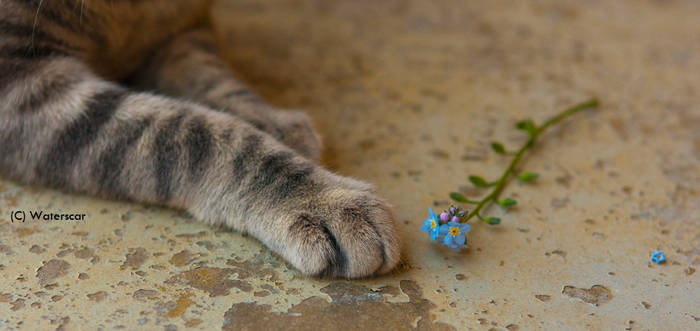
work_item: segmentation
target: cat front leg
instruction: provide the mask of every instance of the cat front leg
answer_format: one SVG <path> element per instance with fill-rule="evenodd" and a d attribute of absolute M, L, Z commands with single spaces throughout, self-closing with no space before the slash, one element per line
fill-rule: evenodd
<path fill-rule="evenodd" d="M 58 52 L 36 53 L 32 59 L 21 53 L 4 53 L 0 48 L 0 72 L 5 73 L 0 79 L 0 174 L 23 182 L 45 185 L 69 191 L 164 205 L 187 210 L 198 220 L 210 223 L 222 223 L 235 230 L 251 234 L 306 274 L 353 278 L 369 276 L 389 272 L 399 260 L 399 243 L 390 209 L 368 184 L 331 173 L 238 117 L 197 104 L 141 92 L 134 92 L 97 77 L 79 60 Z"/>

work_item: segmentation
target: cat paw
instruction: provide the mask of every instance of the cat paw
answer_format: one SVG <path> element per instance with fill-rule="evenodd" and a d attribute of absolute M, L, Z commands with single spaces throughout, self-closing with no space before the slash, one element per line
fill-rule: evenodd
<path fill-rule="evenodd" d="M 349 189 L 330 189 L 306 205 L 306 210 L 296 213 L 287 223 L 285 248 L 282 253 L 292 264 L 305 274 L 324 277 L 359 278 L 383 274 L 392 270 L 398 262 L 400 253 L 398 237 L 395 230 L 394 218 L 388 205 L 374 194 L 367 190 Z"/>

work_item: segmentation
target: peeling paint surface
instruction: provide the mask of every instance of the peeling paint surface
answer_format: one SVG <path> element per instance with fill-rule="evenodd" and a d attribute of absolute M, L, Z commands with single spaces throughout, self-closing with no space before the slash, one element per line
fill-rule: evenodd
<path fill-rule="evenodd" d="M 692 1 L 536 1 L 313 1 L 225 0 L 216 5 L 215 18 L 229 61 L 239 75 L 275 106 L 307 110 L 323 136 L 326 148 L 323 163 L 334 171 L 374 183 L 379 193 L 395 206 L 404 260 L 391 275 L 356 281 L 306 278 L 250 237 L 197 222 L 181 211 L 139 204 L 96 199 L 0 179 L 0 329 L 18 330 L 187 330 L 277 328 L 489 330 L 611 330 L 700 329 L 698 270 L 700 255 L 700 87 L 700 73 L 700 4 Z M 441 209 L 449 207 L 448 191 L 459 191 L 473 197 L 482 192 L 467 183 L 470 173 L 495 178 L 506 165 L 505 159 L 491 152 L 488 144 L 495 139 L 514 149 L 525 137 L 511 129 L 515 121 L 529 116 L 538 121 L 594 94 L 603 102 L 598 110 L 581 113 L 546 133 L 523 167 L 541 174 L 535 185 L 510 184 L 504 193 L 519 201 L 509 214 L 495 207 L 488 212 L 503 219 L 498 227 L 474 224 L 468 238 L 470 248 L 458 254 L 429 242 L 419 228 L 430 208 Z M 11 221 L 16 210 L 85 213 L 85 221 Z M 659 266 L 650 262 L 651 251 L 665 250 L 668 262 Z"/>
<path fill-rule="evenodd" d="M 332 283 L 320 290 L 331 297 L 330 303 L 323 298 L 316 296 L 305 299 L 298 304 L 292 306 L 287 312 L 277 313 L 271 312 L 271 306 L 245 302 L 235 304 L 226 312 L 222 330 L 271 330 L 275 329 L 296 330 L 322 329 L 327 330 L 377 330 L 389 328 L 394 329 L 408 329 L 415 328 L 431 330 L 455 330 L 455 328 L 447 324 L 434 321 L 434 317 L 430 317 L 430 310 L 435 308 L 435 304 L 422 298 L 422 293 L 420 288 L 414 281 L 404 280 L 400 282 L 401 289 L 409 298 L 408 302 L 391 303 L 384 301 L 382 291 L 373 291 L 363 286 L 350 283 Z"/>

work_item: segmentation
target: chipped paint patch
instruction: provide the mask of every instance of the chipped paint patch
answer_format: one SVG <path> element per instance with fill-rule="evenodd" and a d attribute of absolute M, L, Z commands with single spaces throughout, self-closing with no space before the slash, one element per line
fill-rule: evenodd
<path fill-rule="evenodd" d="M 188 298 L 194 295 L 191 293 L 187 293 L 180 296 L 177 300 L 174 307 L 168 312 L 165 316 L 170 318 L 182 316 L 186 311 L 188 307 L 195 303 Z"/>
<path fill-rule="evenodd" d="M 126 260 L 121 266 L 121 268 L 127 268 L 138 269 L 148 258 L 146 250 L 141 247 L 136 248 L 128 250 L 131 251 L 125 256 Z"/>
<path fill-rule="evenodd" d="M 551 296 L 549 295 L 535 295 L 535 297 L 539 300 L 543 302 L 549 302 L 551 300 Z"/>
<path fill-rule="evenodd" d="M 185 326 L 189 328 L 194 328 L 196 327 L 203 322 L 203 320 L 196 318 L 188 320 L 185 322 Z"/>
<path fill-rule="evenodd" d="M 228 295 L 231 288 L 237 288 L 245 292 L 250 292 L 252 288 L 251 284 L 247 282 L 235 279 L 229 279 L 228 277 L 235 273 L 235 269 L 227 268 L 203 267 L 186 271 L 172 277 L 166 281 L 166 284 L 171 284 L 180 283 L 188 285 L 194 288 L 202 290 L 208 293 L 210 297 L 221 296 Z"/>
<path fill-rule="evenodd" d="M 579 299 L 587 303 L 597 306 L 601 304 L 606 303 L 612 300 L 613 296 L 612 292 L 607 288 L 603 286 L 599 285 L 594 285 L 589 289 L 579 288 L 572 286 L 566 286 L 562 289 L 562 293 L 567 296 L 574 298 Z"/>
<path fill-rule="evenodd" d="M 12 302 L 10 302 L 11 308 L 9 308 L 13 311 L 17 311 L 25 307 L 25 299 L 19 298 Z"/>
<path fill-rule="evenodd" d="M 169 262 L 174 265 L 179 267 L 184 266 L 190 263 L 194 260 L 194 258 L 189 250 L 184 250 L 180 252 L 173 255 Z"/>
<path fill-rule="evenodd" d="M 81 259 L 90 259 L 90 263 L 96 263 L 100 261 L 100 258 L 94 252 L 91 248 L 87 247 L 83 247 L 81 248 L 71 248 L 65 249 L 61 251 L 56 254 L 57 257 L 63 257 L 69 254 L 73 254 L 74 257 Z"/>
<path fill-rule="evenodd" d="M 86 295 L 89 300 L 96 302 L 98 302 L 98 303 L 104 300 L 108 295 L 105 291 L 99 291 L 94 293 Z"/>
<path fill-rule="evenodd" d="M 278 273 L 273 269 L 266 266 L 280 264 L 278 258 L 273 256 L 269 254 L 258 254 L 249 260 L 241 261 L 233 259 L 228 259 L 226 263 L 233 270 L 238 274 L 238 279 L 246 279 L 252 277 L 261 280 L 276 281 L 279 277 Z"/>
<path fill-rule="evenodd" d="M 36 254 L 41 254 L 47 251 L 45 249 L 38 245 L 32 245 L 32 246 L 29 250 L 29 252 Z"/>
<path fill-rule="evenodd" d="M 156 299 L 159 295 L 159 292 L 154 290 L 146 289 L 140 289 L 136 291 L 135 291 L 133 295 L 133 298 L 139 301 L 144 301 Z"/>
<path fill-rule="evenodd" d="M 39 280 L 40 285 L 45 286 L 57 278 L 67 275 L 67 272 L 71 265 L 67 262 L 63 260 L 59 259 L 53 259 L 43 263 L 41 267 L 37 269 L 37 273 L 36 276 Z"/>

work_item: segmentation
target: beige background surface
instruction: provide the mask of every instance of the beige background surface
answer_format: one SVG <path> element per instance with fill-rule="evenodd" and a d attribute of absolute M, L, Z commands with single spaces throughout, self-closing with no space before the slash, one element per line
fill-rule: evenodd
<path fill-rule="evenodd" d="M 236 329 L 245 328 L 418 329 L 502 329 L 687 330 L 700 328 L 698 269 L 700 248 L 700 2 L 693 1 L 347 1 L 242 1 L 220 2 L 214 14 L 233 69 L 276 106 L 309 110 L 326 141 L 325 165 L 337 172 L 369 181 L 396 207 L 405 263 L 393 275 L 355 282 L 309 279 L 296 272 L 253 239 L 201 224 L 174 210 L 75 196 L 0 179 L 0 329 Z M 511 128 L 515 121 L 529 116 L 538 121 L 591 96 L 599 96 L 603 107 L 580 114 L 545 135 L 523 166 L 542 175 L 535 185 L 510 184 L 505 194 L 517 198 L 519 206 L 507 214 L 494 207 L 488 213 L 504 219 L 497 228 L 475 223 L 469 237 L 470 248 L 459 255 L 429 242 L 419 230 L 429 207 L 445 208 L 450 190 L 479 193 L 467 184 L 467 175 L 475 173 L 494 178 L 506 165 L 506 160 L 487 149 L 490 140 L 500 140 L 515 149 L 525 137 Z M 86 221 L 10 223 L 11 210 L 87 213 Z M 661 266 L 649 263 L 651 251 L 663 248 L 669 260 Z"/>

